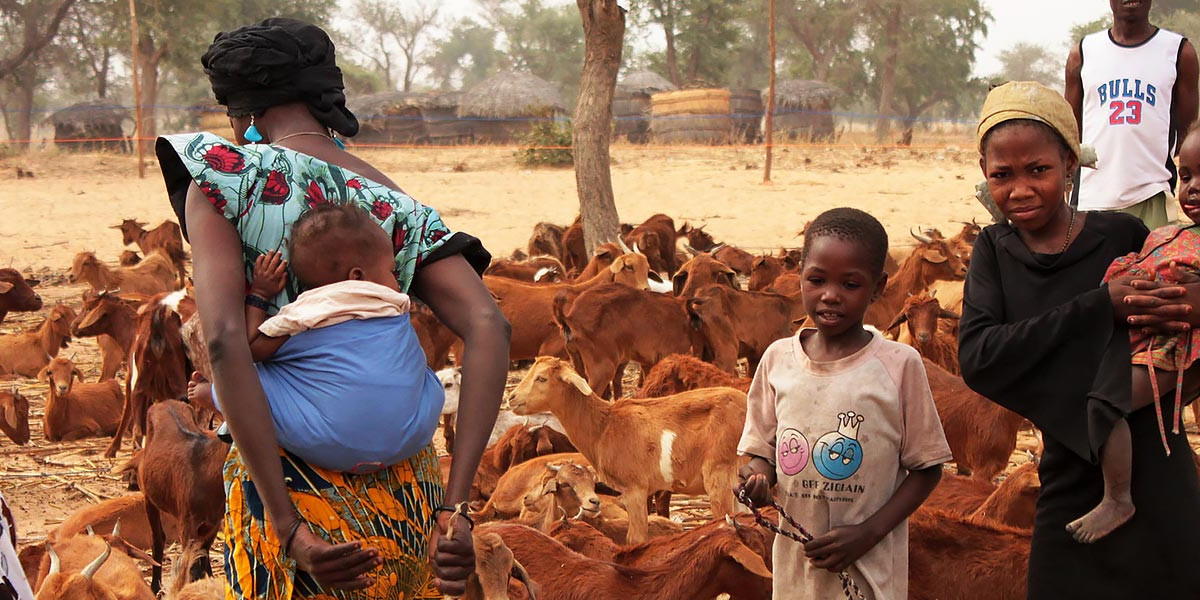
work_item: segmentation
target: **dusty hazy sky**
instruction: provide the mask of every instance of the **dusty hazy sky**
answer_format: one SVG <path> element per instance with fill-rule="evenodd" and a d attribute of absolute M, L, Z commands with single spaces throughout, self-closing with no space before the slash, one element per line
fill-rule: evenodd
<path fill-rule="evenodd" d="M 1110 12 L 1108 0 L 982 0 L 993 16 L 987 37 L 983 39 L 976 66 L 976 75 L 987 75 L 992 73 L 1000 66 L 997 57 L 1007 47 L 1019 42 L 1028 42 L 1043 45 L 1056 54 L 1062 54 L 1065 61 L 1070 30 L 1074 25 L 1091 21 Z M 441 0 L 443 15 L 457 17 L 473 15 L 478 12 L 476 0 Z M 573 4 L 572 0 L 546 0 L 550 4 Z M 656 45 L 662 44 L 657 36 L 650 36 L 648 43 Z M 403 4 L 410 0 L 394 0 Z"/>

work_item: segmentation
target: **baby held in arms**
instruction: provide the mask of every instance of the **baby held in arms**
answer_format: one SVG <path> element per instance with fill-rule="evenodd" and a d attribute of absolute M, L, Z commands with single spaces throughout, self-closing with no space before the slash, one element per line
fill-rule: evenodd
<path fill-rule="evenodd" d="M 366 211 L 352 204 L 322 206 L 305 213 L 293 226 L 288 250 L 292 275 L 306 292 L 268 319 L 266 301 L 279 293 L 287 282 L 289 263 L 276 251 L 257 257 L 246 305 L 246 322 L 249 344 L 271 411 L 279 446 L 312 464 L 337 471 L 360 473 L 372 472 L 403 461 L 428 446 L 438 423 L 444 399 L 440 383 L 431 371 L 409 319 L 409 297 L 398 290 L 392 241 Z M 211 393 L 218 408 L 221 402 L 209 385 L 196 379 L 188 388 L 191 398 Z"/>

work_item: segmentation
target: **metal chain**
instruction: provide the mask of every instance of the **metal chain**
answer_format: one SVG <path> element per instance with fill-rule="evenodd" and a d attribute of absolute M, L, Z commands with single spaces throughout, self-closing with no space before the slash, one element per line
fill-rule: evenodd
<path fill-rule="evenodd" d="M 776 502 L 772 501 L 771 505 L 780 515 L 795 531 L 786 531 L 779 527 L 763 516 L 750 500 L 745 485 L 740 485 L 737 491 L 737 500 L 750 509 L 757 524 L 765 528 L 802 544 L 811 540 L 815 537 L 792 517 Z M 851 576 L 848 570 L 843 570 L 838 574 L 844 594 L 849 600 L 865 600 L 865 597 L 856 583 Z"/>

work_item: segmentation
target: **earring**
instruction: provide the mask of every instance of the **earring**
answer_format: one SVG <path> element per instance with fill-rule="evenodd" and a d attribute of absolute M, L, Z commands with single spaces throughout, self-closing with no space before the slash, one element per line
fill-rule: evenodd
<path fill-rule="evenodd" d="M 343 141 L 337 137 L 332 129 L 329 129 L 329 136 L 334 142 L 340 150 L 345 150 L 346 147 Z"/>
<path fill-rule="evenodd" d="M 255 143 L 263 141 L 263 137 L 255 125 L 253 115 L 250 116 L 250 126 L 244 131 L 244 137 L 248 142 Z"/>

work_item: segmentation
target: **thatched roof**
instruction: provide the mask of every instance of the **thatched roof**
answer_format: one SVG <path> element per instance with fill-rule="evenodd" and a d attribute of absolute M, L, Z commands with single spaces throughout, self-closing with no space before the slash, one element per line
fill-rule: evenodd
<path fill-rule="evenodd" d="M 781 107 L 802 108 L 815 107 L 829 107 L 841 95 L 841 91 L 832 85 L 821 81 L 811 80 L 787 80 L 776 83 L 775 100 L 776 106 Z M 766 98 L 767 90 L 762 90 L 763 98 Z"/>
<path fill-rule="evenodd" d="M 649 94 L 664 91 L 671 91 L 677 89 L 677 86 L 662 76 L 652 71 L 646 70 L 642 70 L 628 75 L 617 83 L 618 90 L 629 93 L 636 93 Z"/>
<path fill-rule="evenodd" d="M 119 126 L 123 121 L 132 118 L 127 109 L 117 105 L 107 104 L 100 101 L 87 101 L 75 104 L 52 113 L 47 121 L 56 126 L 68 124 L 115 124 Z"/>
<path fill-rule="evenodd" d="M 352 98 L 347 101 L 347 106 L 357 117 L 368 118 L 398 114 L 408 109 L 426 110 L 440 108 L 448 108 L 452 109 L 458 106 L 458 98 L 461 94 L 457 92 L 383 92 Z"/>
<path fill-rule="evenodd" d="M 505 71 L 492 76 L 463 94 L 458 110 L 459 117 L 470 117 L 500 118 L 542 116 L 565 111 L 565 104 L 561 94 L 554 85 L 531 74 L 513 71 Z"/>

